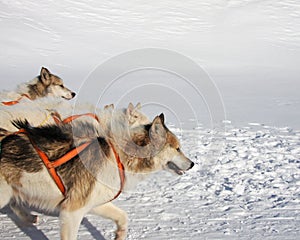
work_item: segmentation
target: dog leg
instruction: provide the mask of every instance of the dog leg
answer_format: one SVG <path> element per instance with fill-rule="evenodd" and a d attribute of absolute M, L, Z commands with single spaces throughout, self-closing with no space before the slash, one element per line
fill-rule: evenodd
<path fill-rule="evenodd" d="M 7 205 L 10 201 L 13 195 L 13 191 L 11 187 L 11 186 L 8 185 L 4 178 L 0 175 L 0 209 L 1 209 Z"/>
<path fill-rule="evenodd" d="M 86 212 L 84 209 L 79 209 L 74 211 L 70 211 L 63 209 L 61 209 L 59 217 L 60 221 L 60 229 L 61 240 L 75 240 L 77 239 L 77 235 L 81 221 L 82 221 L 83 217 Z"/>
<path fill-rule="evenodd" d="M 102 216 L 102 217 L 114 220 L 117 226 L 116 236 L 115 240 L 123 240 L 126 238 L 128 225 L 127 214 L 126 212 L 115 206 L 111 203 L 106 203 L 106 204 L 96 207 L 91 210 L 91 213 Z"/>
<path fill-rule="evenodd" d="M 33 224 L 37 223 L 38 221 L 38 217 L 37 215 L 33 215 L 23 206 L 19 204 L 14 200 L 13 199 L 10 203 L 10 207 L 12 210 L 20 220 L 26 223 Z"/>

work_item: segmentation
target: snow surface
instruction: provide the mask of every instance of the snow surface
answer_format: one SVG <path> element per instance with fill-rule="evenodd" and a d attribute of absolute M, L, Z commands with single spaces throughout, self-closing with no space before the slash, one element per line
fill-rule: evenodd
<path fill-rule="evenodd" d="M 1 31 L 0 78 L 2 89 L 13 89 L 16 84 L 29 80 L 38 74 L 41 66 L 45 66 L 65 80 L 67 86 L 72 86 L 77 93 L 84 80 L 100 64 L 117 55 L 131 50 L 152 47 L 172 50 L 190 58 L 206 70 L 219 89 L 224 101 L 227 118 L 237 125 L 241 126 L 249 122 L 256 121 L 273 126 L 287 126 L 299 129 L 300 99 L 299 63 L 300 59 L 300 4 L 298 0 L 263 0 L 259 1 L 249 0 L 206 0 L 202 1 L 190 0 L 183 2 L 179 0 L 153 1 L 136 0 L 126 1 L 119 0 L 113 1 L 82 0 L 74 1 L 66 0 L 60 1 L 0 0 L 0 27 Z M 146 103 L 148 98 L 135 92 L 141 102 Z M 197 105 L 197 98 L 191 104 Z M 99 87 L 104 79 L 99 79 Z M 117 101 L 119 96 L 115 95 L 114 101 Z M 182 93 L 188 96 L 188 91 Z"/>
<path fill-rule="evenodd" d="M 129 213 L 129 232 L 128 239 L 263 239 L 297 239 L 300 232 L 299 226 L 300 220 L 300 131 L 294 131 L 288 128 L 276 128 L 265 126 L 250 126 L 238 129 L 228 124 L 226 133 L 200 129 L 192 131 L 178 131 L 184 150 L 196 163 L 195 167 L 183 176 L 177 177 L 165 172 L 157 173 L 139 185 L 136 191 L 122 194 L 114 203 Z M 17 227 L 14 222 L 14 217 L 8 209 L 3 209 L 0 218 L 1 226 L 0 239 L 59 239 L 59 225 L 57 216 L 40 215 L 40 221 L 37 226 L 29 227 Z M 113 239 L 114 223 L 92 215 L 88 215 L 82 222 L 79 233 L 79 239 Z"/>
<path fill-rule="evenodd" d="M 128 239 L 298 239 L 300 215 L 300 83 L 299 79 L 300 73 L 300 3 L 296 0 L 271 1 L 235 0 L 142 1 L 138 0 L 124 1 L 92 0 L 64 1 L 0 0 L 0 23 L 1 35 L 0 74 L 1 90 L 12 90 L 18 84 L 31 79 L 38 74 L 41 66 L 45 66 L 63 78 L 66 86 L 80 94 L 86 81 L 101 64 L 122 53 L 137 49 L 148 48 L 169 49 L 189 58 L 203 68 L 217 88 L 223 100 L 225 113 L 221 129 L 213 129 L 209 123 L 211 110 L 205 107 L 206 99 L 193 96 L 188 88 L 183 87 L 178 77 L 171 73 L 146 69 L 124 75 L 113 91 L 108 92 L 111 101 L 102 104 L 121 102 L 124 106 L 130 100 L 145 103 L 145 110 L 151 117 L 163 111 L 180 137 L 185 152 L 197 165 L 183 177 L 175 177 L 165 173 L 158 173 L 140 185 L 136 191 L 122 195 L 115 203 L 128 212 L 130 221 Z M 40 215 L 39 225 L 31 227 L 19 227 L 9 208 L 0 211 L 0 239 L 59 239 L 59 224 L 56 216 Z M 83 221 L 79 233 L 79 239 L 112 239 L 114 230 L 112 222 L 88 215 Z M 97 79 L 90 95 L 98 97 L 105 87 L 106 77 Z M 149 87 L 147 91 L 132 87 L 135 91 L 124 92 L 124 86 Z M 159 80 L 165 88 L 156 88 Z M 149 83 L 156 83 L 155 88 L 150 88 Z M 118 70 L 118 66 L 113 66 L 112 71 Z"/>

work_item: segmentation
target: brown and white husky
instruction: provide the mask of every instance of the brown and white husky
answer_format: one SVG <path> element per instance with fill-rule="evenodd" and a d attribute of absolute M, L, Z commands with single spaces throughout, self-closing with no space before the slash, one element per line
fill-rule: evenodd
<path fill-rule="evenodd" d="M 162 114 L 154 119 L 150 124 L 129 128 L 123 122 L 113 121 L 113 125 L 118 124 L 124 127 L 108 127 L 108 132 L 104 133 L 93 124 L 83 121 L 75 121 L 71 124 L 48 125 L 36 128 L 30 126 L 26 121 L 16 121 L 15 125 L 19 128 L 23 129 L 23 133 L 17 134 L 9 134 L 2 130 L 2 149 L 0 161 L 0 209 L 10 202 L 25 203 L 42 209 L 59 211 L 61 227 L 60 231 L 61 239 L 68 240 L 76 239 L 79 226 L 85 214 L 90 212 L 115 221 L 117 228 L 115 239 L 122 240 L 126 238 L 127 230 L 127 216 L 125 212 L 113 205 L 111 201 L 123 190 L 137 183 L 153 172 L 161 170 L 166 170 L 181 175 L 195 164 L 181 152 L 179 140 L 164 124 L 164 115 Z M 66 189 L 66 193 L 62 194 L 51 177 L 33 145 L 38 146 L 48 157 L 51 161 L 61 157 L 69 151 L 88 142 L 88 146 L 80 153 L 56 169 Z M 30 213 L 19 213 L 29 219 Z"/>
<path fill-rule="evenodd" d="M 42 67 L 40 73 L 41 74 L 29 82 L 19 85 L 16 90 L 12 92 L 4 92 L 0 93 L 0 101 L 5 105 L 11 105 L 16 102 L 18 102 L 22 99 L 26 99 L 34 100 L 40 98 L 49 96 L 56 97 L 61 97 L 69 100 L 70 99 L 74 98 L 76 94 L 72 91 L 64 86 L 63 81 L 61 78 L 53 74 L 46 68 Z"/>

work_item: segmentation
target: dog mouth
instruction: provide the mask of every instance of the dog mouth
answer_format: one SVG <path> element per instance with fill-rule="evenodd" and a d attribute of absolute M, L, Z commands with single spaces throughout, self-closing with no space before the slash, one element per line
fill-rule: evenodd
<path fill-rule="evenodd" d="M 62 98 L 68 100 L 70 100 L 74 97 L 69 96 L 71 97 L 62 96 Z"/>
<path fill-rule="evenodd" d="M 175 173 L 179 175 L 182 175 L 186 172 L 180 168 L 174 163 L 172 161 L 168 161 L 170 162 L 167 162 L 167 167 L 171 170 L 175 172 Z"/>

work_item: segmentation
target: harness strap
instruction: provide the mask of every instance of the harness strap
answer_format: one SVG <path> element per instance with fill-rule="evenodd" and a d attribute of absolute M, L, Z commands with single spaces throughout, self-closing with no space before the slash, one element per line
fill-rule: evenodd
<path fill-rule="evenodd" d="M 75 120 L 80 117 L 84 116 L 88 116 L 94 118 L 98 123 L 99 121 L 99 119 L 96 114 L 90 113 L 84 113 L 86 114 L 81 114 L 73 115 L 69 117 L 65 118 L 67 119 L 62 120 L 62 123 L 66 124 L 72 122 L 74 120 Z"/>
<path fill-rule="evenodd" d="M 78 155 L 87 147 L 93 142 L 91 141 L 89 141 L 82 144 L 75 148 L 74 148 L 58 159 L 54 161 L 49 162 L 47 165 L 48 168 L 56 168 L 67 162 L 73 158 Z"/>
<path fill-rule="evenodd" d="M 119 154 L 118 154 L 113 146 L 113 145 L 109 140 L 109 144 L 113 151 L 116 161 L 118 168 L 120 180 L 120 188 L 118 192 L 112 200 L 109 201 L 111 201 L 115 200 L 122 192 L 125 184 L 125 171 L 124 166 L 120 159 Z"/>
<path fill-rule="evenodd" d="M 92 141 L 89 141 L 80 145 L 77 147 L 71 150 L 64 155 L 58 159 L 54 161 L 50 161 L 48 157 L 45 152 L 42 151 L 28 135 L 28 134 L 25 129 L 20 129 L 20 130 L 15 133 L 15 134 L 19 134 L 21 133 L 26 134 L 32 145 L 36 151 L 46 167 L 50 175 L 53 179 L 57 186 L 65 197 L 66 191 L 65 187 L 60 177 L 57 173 L 55 169 L 56 168 L 69 161 L 76 156 L 81 152 L 88 146 L 90 145 Z"/>
<path fill-rule="evenodd" d="M 51 112 L 51 115 L 53 119 L 56 124 L 62 124 L 60 123 L 66 124 L 71 122 L 75 120 L 80 117 L 86 116 L 94 118 L 97 122 L 100 122 L 98 116 L 96 114 L 90 113 L 86 113 L 82 114 L 72 115 L 68 117 L 63 120 L 62 120 L 60 116 L 57 112 L 53 112 L 52 114 Z"/>
<path fill-rule="evenodd" d="M 57 173 L 56 168 L 69 161 L 79 154 L 87 147 L 93 142 L 89 141 L 82 144 L 75 148 L 74 148 L 61 157 L 54 161 L 50 161 L 48 157 L 45 152 L 42 151 L 36 144 L 28 135 L 27 131 L 24 129 L 20 129 L 20 130 L 12 134 L 20 134 L 22 133 L 26 135 L 30 141 L 30 142 L 36 151 L 46 167 L 50 175 L 63 195 L 65 196 L 66 194 L 66 189 L 62 181 L 60 176 Z M 110 141 L 108 142 L 112 150 L 117 164 L 120 180 L 120 188 L 116 195 L 115 195 L 113 199 L 109 200 L 111 201 L 115 200 L 122 192 L 124 188 L 125 182 L 125 169 L 123 164 L 120 159 L 119 155 L 116 151 L 113 144 Z"/>
<path fill-rule="evenodd" d="M 24 94 L 22 94 L 17 100 L 9 101 L 3 101 L 2 104 L 7 106 L 11 106 L 19 103 L 20 100 L 25 97 L 29 99 L 30 100 L 32 99 L 28 96 L 30 95 Z"/>
<path fill-rule="evenodd" d="M 125 170 L 124 166 L 121 161 L 119 155 L 116 151 L 113 144 L 109 141 L 109 144 L 114 154 L 115 159 L 118 167 L 118 169 L 120 180 L 120 188 L 118 192 L 114 197 L 114 198 L 109 201 L 111 201 L 115 200 L 122 192 L 125 184 Z M 53 115 L 54 120 L 58 125 L 58 122 L 65 124 L 69 123 L 78 118 L 84 116 L 88 116 L 94 118 L 98 123 L 99 121 L 99 119 L 96 114 L 90 113 L 86 113 L 84 114 L 72 115 L 72 116 L 65 118 L 67 119 L 62 120 L 58 117 L 55 115 Z"/>
<path fill-rule="evenodd" d="M 25 129 L 19 129 L 18 131 L 12 134 L 21 134 L 21 133 L 25 134 L 43 162 L 47 169 L 50 175 L 56 184 L 57 186 L 64 196 L 66 195 L 66 190 L 64 185 L 59 175 L 57 174 L 56 169 L 58 167 L 74 158 L 76 156 L 92 143 L 92 141 L 86 142 L 71 150 L 61 157 L 54 161 L 50 161 L 46 153 L 42 151 L 30 137 Z M 122 192 L 124 188 L 125 182 L 125 169 L 123 164 L 120 159 L 119 155 L 115 149 L 113 144 L 109 140 L 108 142 L 112 150 L 117 164 L 120 180 L 120 189 L 111 201 L 115 200 Z M 54 115 L 59 123 L 65 123 L 63 124 L 69 123 L 74 120 L 82 116 L 90 116 L 94 118 L 99 121 L 98 117 L 94 114 L 90 113 L 84 114 L 74 115 L 67 118 L 62 121 L 60 118 Z"/>

